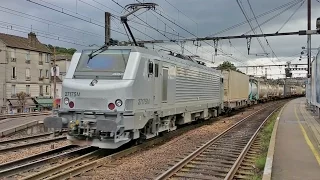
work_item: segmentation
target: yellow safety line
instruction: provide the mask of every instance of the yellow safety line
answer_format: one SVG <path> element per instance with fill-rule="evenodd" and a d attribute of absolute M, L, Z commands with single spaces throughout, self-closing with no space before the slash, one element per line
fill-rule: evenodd
<path fill-rule="evenodd" d="M 298 117 L 296 109 L 296 105 L 294 105 L 294 107 L 295 115 L 297 119 L 303 135 L 308 145 L 315 157 L 320 167 L 320 157 L 317 151 L 310 140 L 304 128 L 300 122 L 300 118 Z"/>

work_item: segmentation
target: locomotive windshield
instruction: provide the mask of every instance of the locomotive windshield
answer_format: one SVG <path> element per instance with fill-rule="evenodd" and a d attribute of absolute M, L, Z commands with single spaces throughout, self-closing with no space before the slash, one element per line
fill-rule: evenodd
<path fill-rule="evenodd" d="M 75 73 L 75 75 L 82 72 L 86 73 L 91 72 L 96 72 L 94 73 L 100 72 L 105 73 L 110 72 L 114 72 L 123 73 L 125 70 L 128 59 L 129 58 L 130 50 L 126 49 L 125 50 L 117 49 L 109 49 L 97 54 L 90 59 L 89 54 L 92 53 L 92 50 L 85 50 L 83 51 L 77 66 Z"/>

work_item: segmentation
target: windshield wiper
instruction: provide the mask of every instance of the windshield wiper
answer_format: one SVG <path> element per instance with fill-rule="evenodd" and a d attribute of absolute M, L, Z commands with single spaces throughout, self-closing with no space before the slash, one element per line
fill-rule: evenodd
<path fill-rule="evenodd" d="M 103 52 L 108 49 L 108 47 L 106 44 L 104 45 L 100 48 L 91 52 L 88 56 L 89 56 L 89 58 L 87 62 L 87 65 L 89 63 L 92 58 Z M 101 52 L 98 52 L 99 51 Z"/>

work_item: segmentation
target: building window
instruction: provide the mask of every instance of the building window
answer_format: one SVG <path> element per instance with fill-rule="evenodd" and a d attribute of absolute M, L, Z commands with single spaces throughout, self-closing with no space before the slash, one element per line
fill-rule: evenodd
<path fill-rule="evenodd" d="M 30 77 L 30 68 L 27 68 L 26 71 L 26 78 L 29 79 Z"/>
<path fill-rule="evenodd" d="M 16 49 L 12 49 L 11 54 L 11 58 L 16 58 Z"/>
<path fill-rule="evenodd" d="M 49 63 L 50 59 L 50 54 L 46 54 L 46 63 Z"/>
<path fill-rule="evenodd" d="M 42 69 L 39 69 L 39 76 L 41 79 L 42 75 Z"/>
<path fill-rule="evenodd" d="M 28 51 L 26 55 L 26 60 L 30 60 L 30 51 Z"/>
<path fill-rule="evenodd" d="M 39 53 L 39 61 L 43 62 L 41 61 L 43 61 L 42 57 L 43 59 L 42 54 L 43 53 Z"/>
<path fill-rule="evenodd" d="M 30 94 L 30 85 L 26 85 L 26 94 Z"/>
<path fill-rule="evenodd" d="M 16 79 L 16 67 L 12 67 L 12 79 Z"/>
<path fill-rule="evenodd" d="M 16 95 L 16 85 L 12 85 L 12 90 L 11 88 L 12 92 L 11 93 L 12 95 Z"/>
<path fill-rule="evenodd" d="M 49 70 L 46 70 L 46 78 L 49 78 Z"/>
<path fill-rule="evenodd" d="M 44 91 L 46 91 L 46 95 L 49 95 L 49 86 L 46 86 L 46 90 Z"/>
<path fill-rule="evenodd" d="M 40 94 L 39 92 L 40 96 L 43 96 L 43 86 L 41 85 L 39 86 L 39 90 Z"/>

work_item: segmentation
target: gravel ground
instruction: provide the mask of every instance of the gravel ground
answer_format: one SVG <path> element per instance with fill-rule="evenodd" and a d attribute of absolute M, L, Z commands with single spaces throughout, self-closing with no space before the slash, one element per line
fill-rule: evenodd
<path fill-rule="evenodd" d="M 71 144 L 66 140 L 60 140 L 62 141 L 51 142 L 46 144 L 42 144 L 42 145 L 25 148 L 19 149 L 18 150 L 9 152 L 3 153 L 0 154 L 0 164 L 16 160 L 24 158 L 30 156 L 46 151 L 51 150 L 51 145 L 54 144 L 54 148 L 57 148 Z"/>
<path fill-rule="evenodd" d="M 259 109 L 263 106 L 259 105 L 253 109 L 251 108 L 242 113 L 216 121 L 209 125 L 205 125 L 199 128 L 190 131 L 180 136 L 178 136 L 164 144 L 155 147 L 147 150 L 138 152 L 118 160 L 111 164 L 117 164 L 113 167 L 103 166 L 88 172 L 81 175 L 81 179 L 140 179 L 151 178 L 155 176 L 155 174 L 161 170 L 167 169 L 169 163 L 173 163 L 178 157 L 184 157 L 190 153 L 194 150 L 199 146 L 205 143 L 229 127 L 258 109 Z"/>

